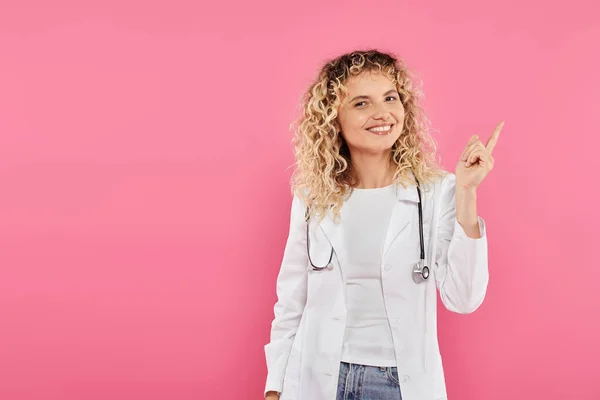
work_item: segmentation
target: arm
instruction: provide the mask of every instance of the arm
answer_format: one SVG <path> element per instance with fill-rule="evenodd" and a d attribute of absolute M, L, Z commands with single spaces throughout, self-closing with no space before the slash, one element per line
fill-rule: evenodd
<path fill-rule="evenodd" d="M 477 212 L 477 196 L 476 189 L 472 188 L 465 188 L 457 186 L 455 194 L 456 210 L 456 218 L 466 234 L 470 238 L 477 239 L 481 238 L 481 230 L 479 226 L 479 220 Z"/>
<path fill-rule="evenodd" d="M 489 277 L 486 230 L 484 220 L 477 215 L 476 190 L 494 166 L 494 159 L 492 153 L 498 141 L 499 135 L 504 125 L 503 120 L 496 127 L 485 145 L 479 139 L 476 134 L 471 137 L 457 164 L 455 174 L 448 175 L 442 183 L 441 197 L 436 257 L 438 262 L 435 268 L 436 281 L 444 305 L 451 311 L 462 313 L 474 312 L 482 303 L 486 294 Z"/>
<path fill-rule="evenodd" d="M 437 286 L 443 303 L 448 310 L 464 314 L 473 312 L 481 305 L 485 296 L 489 279 L 486 229 L 484 220 L 477 216 L 475 192 L 470 189 L 457 188 L 455 174 L 449 174 L 441 184 L 439 224 L 438 223 L 435 277 Z"/>
<path fill-rule="evenodd" d="M 273 392 L 278 393 L 282 391 L 285 370 L 295 335 L 300 323 L 306 301 L 307 289 L 307 269 L 308 261 L 306 247 L 306 223 L 304 217 L 304 207 L 300 199 L 295 195 L 292 202 L 289 233 L 276 285 L 277 301 L 274 306 L 274 317 L 271 328 L 270 341 L 265 347 L 265 351 L 268 373 L 266 382 L 265 393 L 273 398 Z"/>

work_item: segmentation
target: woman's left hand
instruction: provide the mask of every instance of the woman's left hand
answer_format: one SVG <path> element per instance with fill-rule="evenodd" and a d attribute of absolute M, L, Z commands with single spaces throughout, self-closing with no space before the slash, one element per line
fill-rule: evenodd
<path fill-rule="evenodd" d="M 492 156 L 493 150 L 497 143 L 500 132 L 504 124 L 503 120 L 495 129 L 485 145 L 479 139 L 477 135 L 472 136 L 463 152 L 459 161 L 456 167 L 456 186 L 461 188 L 470 189 L 477 189 L 481 183 L 494 166 L 494 160 Z"/>

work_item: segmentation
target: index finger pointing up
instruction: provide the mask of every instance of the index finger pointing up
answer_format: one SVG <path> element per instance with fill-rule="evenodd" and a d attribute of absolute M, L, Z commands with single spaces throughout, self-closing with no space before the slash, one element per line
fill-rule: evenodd
<path fill-rule="evenodd" d="M 486 144 L 486 147 L 490 154 L 491 154 L 493 150 L 497 143 L 500 132 L 501 131 L 505 121 L 501 121 L 496 127 L 493 132 L 491 136 L 488 140 Z"/>

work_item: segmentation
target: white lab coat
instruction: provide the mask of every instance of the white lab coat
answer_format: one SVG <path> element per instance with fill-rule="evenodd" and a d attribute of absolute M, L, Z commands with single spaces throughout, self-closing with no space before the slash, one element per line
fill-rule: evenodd
<path fill-rule="evenodd" d="M 398 186 L 397 199 L 388 228 L 381 265 L 383 295 L 394 343 L 398 372 L 403 400 L 446 400 L 446 387 L 437 337 L 436 316 L 436 286 L 439 291 L 444 305 L 453 312 L 470 313 L 477 309 L 484 299 L 488 282 L 487 238 L 483 219 L 479 217 L 480 238 L 469 238 L 456 219 L 455 187 L 456 179 L 455 174 L 449 173 L 444 178 L 422 187 L 423 214 L 427 264 L 433 274 L 426 282 L 418 284 L 412 280 L 413 265 L 420 259 L 418 212 L 418 195 L 415 186 L 405 188 Z M 330 216 L 319 222 L 310 222 L 310 254 L 313 264 L 320 266 L 326 265 L 333 247 L 334 255 L 328 267 L 321 271 L 313 271 L 307 256 L 305 206 L 296 195 L 292 202 L 289 234 L 276 286 L 277 299 L 274 310 L 270 341 L 265 347 L 268 372 L 265 389 L 281 392 L 280 400 L 335 400 L 346 320 L 344 266 L 349 261 L 343 242 L 344 229 L 343 215 L 340 223 L 335 223 Z"/>

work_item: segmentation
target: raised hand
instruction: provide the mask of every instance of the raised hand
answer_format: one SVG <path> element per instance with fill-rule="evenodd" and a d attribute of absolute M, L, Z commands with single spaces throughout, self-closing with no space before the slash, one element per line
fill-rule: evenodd
<path fill-rule="evenodd" d="M 485 145 L 479 139 L 478 135 L 473 135 L 470 139 L 462 154 L 455 171 L 457 187 L 469 189 L 477 189 L 484 179 L 492 169 L 494 165 L 494 160 L 492 153 L 497 143 L 500 132 L 504 124 L 502 120 L 496 127 Z"/>

